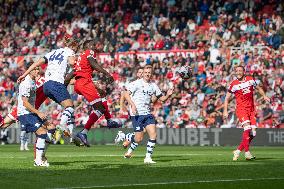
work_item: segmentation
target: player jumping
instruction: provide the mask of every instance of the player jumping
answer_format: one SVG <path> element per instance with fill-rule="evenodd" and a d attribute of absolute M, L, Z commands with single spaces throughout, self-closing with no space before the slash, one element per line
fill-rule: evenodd
<path fill-rule="evenodd" d="M 227 92 L 224 104 L 224 108 L 223 117 L 226 119 L 228 116 L 228 103 L 232 93 L 235 95 L 236 101 L 236 114 L 244 130 L 242 137 L 242 140 L 238 148 L 232 153 L 234 154 L 233 159 L 235 162 L 238 158 L 242 150 L 246 151 L 245 152 L 245 159 L 250 160 L 256 158 L 250 153 L 249 149 L 250 143 L 256 135 L 256 124 L 255 109 L 253 96 L 255 88 L 263 96 L 264 100 L 269 102 L 270 100 L 265 94 L 265 93 L 261 87 L 259 87 L 253 77 L 249 76 L 245 76 L 245 68 L 242 66 L 237 66 L 235 69 L 237 79 L 233 80 L 229 86 L 228 92 Z"/>
<path fill-rule="evenodd" d="M 83 130 L 77 133 L 74 139 L 74 143 L 79 147 L 82 142 L 85 146 L 89 147 L 90 145 L 87 139 L 87 134 L 90 129 L 95 122 L 104 114 L 107 122 L 108 127 L 118 127 L 119 125 L 115 122 L 111 120 L 111 116 L 108 110 L 107 102 L 102 102 L 102 98 L 99 93 L 94 83 L 92 77 L 94 69 L 98 72 L 103 73 L 106 78 L 106 85 L 114 82 L 113 77 L 97 62 L 96 58 L 96 50 L 97 52 L 96 45 L 94 40 L 88 40 L 84 42 L 83 47 L 84 51 L 80 55 L 77 60 L 75 67 L 75 83 L 74 88 L 77 93 L 84 96 L 87 101 L 93 106 L 93 110 L 89 117 L 89 118 Z"/>

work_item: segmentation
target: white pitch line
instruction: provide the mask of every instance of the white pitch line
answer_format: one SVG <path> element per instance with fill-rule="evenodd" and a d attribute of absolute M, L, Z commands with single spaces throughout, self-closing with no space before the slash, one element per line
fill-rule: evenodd
<path fill-rule="evenodd" d="M 116 155 L 112 154 L 108 155 L 99 155 L 101 154 L 93 155 L 61 155 L 57 155 L 49 154 L 46 156 L 51 157 L 60 157 L 58 158 L 65 157 L 71 157 L 69 158 L 76 157 L 123 157 L 123 155 Z M 210 155 L 218 156 L 225 155 L 223 154 L 166 154 L 158 155 L 158 154 L 154 156 L 157 157 L 164 157 L 168 156 L 172 157 L 181 156 L 212 156 Z M 29 158 L 29 157 L 11 156 L 0 156 L 0 159 L 12 158 L 19 159 Z M 146 155 L 134 155 L 134 157 L 143 157 Z"/>
<path fill-rule="evenodd" d="M 165 182 L 149 183 L 133 184 L 129 184 L 111 185 L 102 185 L 86 186 L 74 187 L 56 188 L 52 188 L 55 189 L 77 189 L 82 188 L 86 189 L 91 188 L 102 188 L 119 187 L 123 187 L 140 186 L 144 186 L 159 185 L 178 184 L 185 184 L 204 183 L 210 183 L 225 182 L 229 182 L 248 181 L 252 181 L 271 180 L 284 180 L 284 178 L 248 178 L 246 179 L 226 179 L 208 180 L 190 181 L 172 182 Z"/>

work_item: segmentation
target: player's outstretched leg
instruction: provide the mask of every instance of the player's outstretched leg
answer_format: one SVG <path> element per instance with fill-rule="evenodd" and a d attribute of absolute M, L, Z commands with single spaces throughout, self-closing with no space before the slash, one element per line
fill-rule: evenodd
<path fill-rule="evenodd" d="M 81 144 L 82 142 L 85 146 L 90 147 L 90 145 L 87 139 L 87 134 L 91 128 L 94 123 L 104 114 L 105 110 L 104 105 L 103 107 L 102 101 L 100 101 L 93 104 L 93 111 L 90 115 L 88 120 L 83 130 L 82 131 L 77 133 L 74 139 L 74 142 L 76 146 L 81 146 Z"/>
<path fill-rule="evenodd" d="M 100 111 L 96 110 L 94 110 L 90 115 L 88 120 L 83 130 L 77 133 L 74 139 L 74 142 L 76 146 L 81 146 L 81 144 L 82 142 L 85 146 L 90 147 L 90 145 L 87 139 L 87 134 L 91 128 L 94 123 L 102 116 L 102 113 Z"/>
<path fill-rule="evenodd" d="M 105 111 L 104 112 L 105 119 L 107 120 L 107 127 L 110 128 L 118 128 L 122 127 L 122 125 L 115 121 L 111 119 L 112 117 L 109 110 L 107 103 L 107 101 L 105 100 L 103 100 L 102 103 L 104 107 Z"/>

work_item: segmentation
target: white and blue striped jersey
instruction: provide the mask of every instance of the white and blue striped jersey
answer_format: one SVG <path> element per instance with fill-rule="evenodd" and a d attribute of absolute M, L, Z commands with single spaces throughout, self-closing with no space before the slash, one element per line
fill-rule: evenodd
<path fill-rule="evenodd" d="M 20 83 L 19 88 L 18 101 L 17 110 L 17 114 L 18 116 L 27 114 L 31 114 L 32 112 L 29 111 L 23 104 L 22 96 L 28 98 L 29 103 L 33 106 L 35 106 L 36 94 L 36 84 L 34 80 L 33 81 L 29 75 L 27 75 L 24 80 Z"/>
<path fill-rule="evenodd" d="M 142 79 L 139 79 L 130 83 L 126 86 L 127 90 L 131 92 L 131 96 L 130 94 L 131 99 L 134 103 L 137 109 L 138 116 L 139 115 L 146 115 L 151 114 L 151 109 L 150 105 L 151 103 L 151 99 L 152 95 L 159 97 L 163 94 L 162 93 L 158 86 L 153 82 L 146 82 Z M 131 109 L 130 110 L 130 115 L 133 116 Z"/>
<path fill-rule="evenodd" d="M 64 84 L 65 77 L 69 68 L 68 65 L 68 57 L 75 56 L 75 54 L 73 50 L 67 47 L 63 48 L 62 48 L 54 50 L 50 52 L 44 56 L 47 60 L 48 61 L 48 65 L 45 73 L 45 77 L 46 81 L 50 81 L 49 80 L 58 82 Z"/>

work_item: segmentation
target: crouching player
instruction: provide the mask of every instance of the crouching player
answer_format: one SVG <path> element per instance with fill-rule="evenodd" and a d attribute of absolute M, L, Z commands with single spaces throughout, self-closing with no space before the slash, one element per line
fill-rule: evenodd
<path fill-rule="evenodd" d="M 25 128 L 26 132 L 34 132 L 37 137 L 35 148 L 36 147 L 35 155 L 34 166 L 45 166 L 45 167 L 49 166 L 48 161 L 43 161 L 44 153 L 46 147 L 47 133 L 48 129 L 54 129 L 54 127 L 47 122 L 46 119 L 47 117 L 45 113 L 41 112 L 35 108 L 36 88 L 35 79 L 39 72 L 39 68 L 36 67 L 26 76 L 19 86 L 18 102 L 18 106 L 17 113 L 19 122 L 20 120 L 21 127 Z"/>

